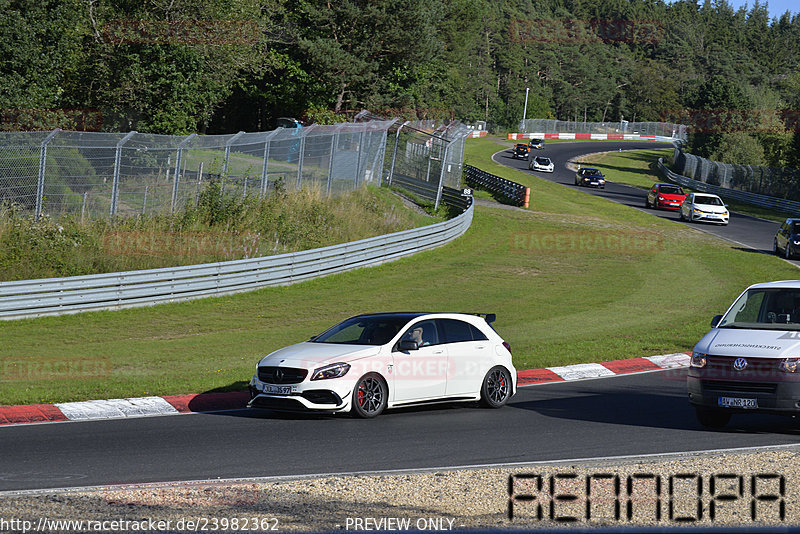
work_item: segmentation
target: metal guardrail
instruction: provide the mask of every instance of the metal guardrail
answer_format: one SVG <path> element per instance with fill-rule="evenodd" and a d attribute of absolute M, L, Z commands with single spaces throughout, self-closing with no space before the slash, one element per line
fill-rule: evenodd
<path fill-rule="evenodd" d="M 767 208 L 774 209 L 788 213 L 800 211 L 800 202 L 772 197 L 744 191 L 731 189 L 710 184 L 692 179 L 676 173 L 668 168 L 663 163 L 663 158 L 659 158 L 658 163 L 659 170 L 669 179 L 674 182 L 697 191 L 716 194 L 727 199 L 731 199 Z"/>
<path fill-rule="evenodd" d="M 465 165 L 465 180 L 468 185 L 486 190 L 496 195 L 511 205 L 528 207 L 530 192 L 529 188 L 517 183 L 491 174 L 469 165 Z"/>
<path fill-rule="evenodd" d="M 286 285 L 309 279 L 362 267 L 376 265 L 446 244 L 464 233 L 470 226 L 473 216 L 473 207 L 470 201 L 468 208 L 456 217 L 441 223 L 328 247 L 267 257 L 188 266 L 70 277 L 8 282 L 0 282 L 0 319 L 13 319 L 108 309 L 120 309 L 236 293 L 277 285 Z"/>

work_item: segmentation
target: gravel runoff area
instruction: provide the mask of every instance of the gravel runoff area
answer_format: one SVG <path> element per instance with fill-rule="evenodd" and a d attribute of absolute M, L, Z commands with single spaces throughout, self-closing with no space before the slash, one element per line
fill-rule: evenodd
<path fill-rule="evenodd" d="M 532 464 L 500 468 L 480 468 L 254 481 L 226 481 L 136 485 L 0 495 L 0 531 L 103 532 L 297 531 L 376 530 L 569 529 L 592 527 L 720 527 L 741 526 L 797 527 L 800 523 L 800 445 L 749 450 Z"/>

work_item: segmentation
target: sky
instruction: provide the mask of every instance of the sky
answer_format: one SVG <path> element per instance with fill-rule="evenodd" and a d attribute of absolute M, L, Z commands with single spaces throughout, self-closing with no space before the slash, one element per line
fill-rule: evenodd
<path fill-rule="evenodd" d="M 800 13 L 800 0 L 770 0 L 767 2 L 760 0 L 762 5 L 768 2 L 768 10 L 771 18 L 778 18 L 788 10 L 794 15 Z M 742 6 L 747 6 L 748 10 L 755 5 L 755 0 L 728 0 L 728 3 L 732 5 L 736 9 Z"/>

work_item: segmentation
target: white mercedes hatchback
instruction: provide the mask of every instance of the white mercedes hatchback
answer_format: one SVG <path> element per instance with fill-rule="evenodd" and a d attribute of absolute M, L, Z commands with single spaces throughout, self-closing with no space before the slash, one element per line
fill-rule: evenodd
<path fill-rule="evenodd" d="M 251 397 L 248 407 L 285 411 L 346 412 L 365 418 L 375 417 L 386 409 L 439 402 L 480 401 L 484 406 L 495 408 L 503 406 L 516 391 L 517 375 L 509 346 L 489 324 L 495 320 L 495 314 L 480 315 L 452 313 L 400 312 L 359 315 L 346 320 L 309 340 L 280 349 L 262 358 L 249 385 Z"/>

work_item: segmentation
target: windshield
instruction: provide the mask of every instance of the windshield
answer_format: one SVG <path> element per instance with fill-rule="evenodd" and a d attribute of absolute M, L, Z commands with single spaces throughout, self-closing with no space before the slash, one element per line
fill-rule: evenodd
<path fill-rule="evenodd" d="M 548 165 L 550 164 L 550 160 L 547 158 L 541 157 L 537 157 L 536 160 L 538 164 L 544 165 Z"/>
<path fill-rule="evenodd" d="M 717 326 L 721 328 L 736 328 L 782 330 L 800 330 L 800 288 L 771 288 L 767 289 L 753 289 L 749 290 L 739 297 Z"/>
<path fill-rule="evenodd" d="M 581 171 L 583 175 L 599 175 L 601 174 L 599 170 L 597 169 L 586 168 Z"/>
<path fill-rule="evenodd" d="M 666 194 L 683 195 L 684 193 L 680 187 L 668 185 L 666 186 L 661 186 L 659 190 L 660 194 Z"/>
<path fill-rule="evenodd" d="M 792 224 L 791 231 L 792 234 L 799 234 L 800 232 L 800 223 L 796 222 Z"/>
<path fill-rule="evenodd" d="M 383 345 L 389 342 L 408 322 L 410 318 L 384 315 L 364 316 L 351 318 L 335 326 L 310 341 L 316 343 L 325 343 L 367 345 Z"/>
<path fill-rule="evenodd" d="M 717 197 L 705 196 L 695 196 L 695 204 L 711 205 L 718 206 L 722 206 L 723 204 L 721 200 Z"/>

